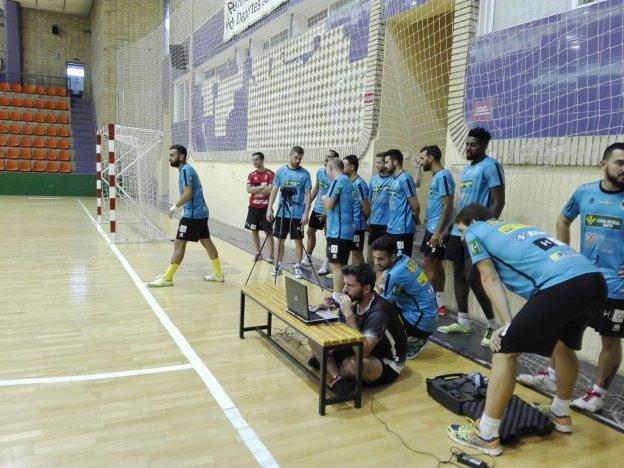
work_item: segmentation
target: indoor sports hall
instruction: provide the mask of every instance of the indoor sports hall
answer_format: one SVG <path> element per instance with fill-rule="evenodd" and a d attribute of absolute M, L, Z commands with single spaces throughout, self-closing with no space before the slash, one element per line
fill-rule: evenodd
<path fill-rule="evenodd" d="M 620 354 L 624 311 L 609 278 L 624 291 L 624 164 L 616 168 L 624 143 L 624 1 L 618 0 L 17 0 L 0 1 L 0 467 L 61 466 L 479 466 L 617 466 L 624 453 L 624 370 Z M 579 371 L 566 398 L 561 360 L 549 362 L 550 353 L 496 350 L 533 297 L 548 289 L 492 253 L 487 235 L 475 245 L 470 224 L 457 237 L 465 250 L 460 265 L 478 272 L 499 324 L 493 327 L 472 285 L 466 306 L 458 299 L 457 261 L 442 256 L 438 274 L 427 269 L 436 247 L 429 240 L 437 170 L 444 168 L 453 184 L 443 199 L 451 203 L 438 249 L 446 249 L 464 194 L 478 184 L 468 148 L 475 139 L 499 173 L 485 194 L 502 193 L 501 210 L 481 224 L 496 225 L 508 251 L 536 236 L 555 264 L 572 256 L 603 275 L 606 289 L 580 328 Z M 413 181 L 414 191 L 402 201 L 412 222 L 408 254 L 397 241 L 393 259 L 404 259 L 413 279 L 433 295 L 433 324 L 416 351 L 400 296 L 410 278 L 388 288 L 393 267 L 379 267 L 378 250 L 370 246 L 374 213 L 394 215 L 394 184 L 386 208 L 375 208 L 375 190 L 360 198 L 353 188 L 353 206 L 360 206 L 363 230 L 344 220 L 356 232 L 345 262 L 336 260 L 330 224 L 337 180 L 363 179 L 367 188 L 389 167 Z M 498 421 L 496 436 L 487 437 L 493 395 L 503 391 L 496 374 L 506 353 L 519 354 L 509 374 L 514 396 Z M 395 313 L 408 350 L 401 352 L 389 324 L 377 337 L 364 326 L 376 300 Z M 505 305 L 514 317 L 508 325 L 479 265 L 484 249 L 499 275 Z M 365 290 L 363 280 L 344 264 L 375 273 L 368 309 L 348 291 L 353 278 Z M 391 381 L 369 378 L 372 360 L 387 372 L 381 342 L 395 358 Z M 522 298 L 503 273 L 533 282 L 534 293 Z M 529 327 L 525 342 L 552 335 L 537 319 Z M 315 304 L 328 305 L 318 325 L 309 323 Z M 609 334 L 593 326 L 599 315 L 612 327 Z M 576 309 L 575 303 L 555 311 L 562 320 Z M 280 175 L 288 171 L 301 175 L 301 185 Z M 362 260 L 357 261 L 357 231 L 363 237 Z M 579 191 L 590 185 L 595 191 L 581 203 Z M 447 331 L 462 323 L 469 319 L 468 332 Z M 604 263 L 620 262 L 610 276 Z M 389 223 L 382 240 L 394 237 Z M 326 224 L 313 229 L 313 216 Z M 565 400 L 566 414 L 554 414 Z M 573 276 L 572 267 L 557 274 Z"/>

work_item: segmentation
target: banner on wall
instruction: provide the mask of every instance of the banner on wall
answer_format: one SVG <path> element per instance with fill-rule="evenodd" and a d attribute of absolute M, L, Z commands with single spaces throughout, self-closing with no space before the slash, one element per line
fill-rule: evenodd
<path fill-rule="evenodd" d="M 226 0 L 224 3 L 224 32 L 223 41 L 225 42 L 237 35 L 270 13 L 282 4 L 287 0 Z"/>

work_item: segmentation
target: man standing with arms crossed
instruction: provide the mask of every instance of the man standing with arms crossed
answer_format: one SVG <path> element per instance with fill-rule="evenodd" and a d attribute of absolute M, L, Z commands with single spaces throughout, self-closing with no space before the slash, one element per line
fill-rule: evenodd
<path fill-rule="evenodd" d="M 353 220 L 354 226 L 354 235 L 351 256 L 352 258 L 351 265 L 359 265 L 364 263 L 363 251 L 365 239 L 367 220 L 370 215 L 371 209 L 369 199 L 369 189 L 364 179 L 358 175 L 359 163 L 357 156 L 353 155 L 347 155 L 344 159 L 345 172 L 353 186 L 354 208 L 354 216 Z"/>
<path fill-rule="evenodd" d="M 274 243 L 271 231 L 272 226 L 266 219 L 267 206 L 275 174 L 264 166 L 265 155 L 261 152 L 256 152 L 252 154 L 252 160 L 255 170 L 248 175 L 247 182 L 247 191 L 250 195 L 248 212 L 245 224 L 245 228 L 251 231 L 252 239 L 256 253 L 254 260 L 262 260 L 262 253 L 260 249 L 260 241 L 259 230 L 265 231 L 269 252 L 268 260 L 270 264 L 274 262 Z"/>
<path fill-rule="evenodd" d="M 445 255 L 445 249 L 442 243 L 443 233 L 451 221 L 455 186 L 451 173 L 441 163 L 442 153 L 437 145 L 423 147 L 420 152 L 419 164 L 424 171 L 430 171 L 434 174 L 431 180 L 427 203 L 425 223 L 426 229 L 420 250 L 424 255 L 423 266 L 427 276 L 435 289 L 438 315 L 446 315 L 444 291 L 445 277 L 443 262 Z"/>

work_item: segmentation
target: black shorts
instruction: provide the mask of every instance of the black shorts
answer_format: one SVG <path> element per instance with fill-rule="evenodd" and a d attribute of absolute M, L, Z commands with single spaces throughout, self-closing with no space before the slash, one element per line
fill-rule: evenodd
<path fill-rule="evenodd" d="M 245 226 L 246 229 L 254 231 L 262 231 L 270 233 L 272 227 L 270 222 L 266 218 L 267 208 L 260 208 L 249 206 Z"/>
<path fill-rule="evenodd" d="M 583 334 L 589 322 L 605 309 L 607 289 L 604 279 L 600 273 L 589 273 L 571 279 L 538 292 L 523 306 L 501 335 L 501 353 L 532 353 L 550 357 L 558 341 L 562 341 L 569 349 L 581 350 Z"/>
<path fill-rule="evenodd" d="M 351 250 L 358 251 L 363 251 L 364 245 L 365 235 L 366 231 L 364 230 L 360 230 L 362 231 L 355 231 L 353 240 L 353 244 L 351 248 Z"/>
<path fill-rule="evenodd" d="M 335 238 L 326 238 L 326 256 L 329 260 L 329 263 L 338 263 L 344 265 L 348 264 L 350 252 L 352 249 L 353 242 L 348 240 Z"/>
<path fill-rule="evenodd" d="M 326 220 L 326 216 L 313 210 L 310 216 L 308 224 L 310 228 L 317 230 L 322 230 L 325 228 Z"/>
<path fill-rule="evenodd" d="M 370 224 L 367 229 L 369 234 L 368 237 L 368 245 L 372 245 L 375 240 L 386 235 L 387 225 L 376 225 Z"/>
<path fill-rule="evenodd" d="M 366 382 L 367 385 L 372 386 L 377 386 L 391 383 L 399 377 L 399 374 L 382 359 L 376 356 L 369 356 L 368 359 L 375 359 L 381 362 L 382 368 L 381 375 L 375 380 L 370 382 Z M 348 358 L 355 355 L 353 348 L 340 348 L 333 351 L 333 356 L 339 368 L 343 361 Z"/>
<path fill-rule="evenodd" d="M 199 219 L 193 219 L 184 217 L 180 219 L 179 226 L 176 236 L 179 240 L 196 242 L 200 239 L 210 238 L 207 218 Z"/>
<path fill-rule="evenodd" d="M 398 253 L 401 253 L 407 256 L 411 257 L 413 249 L 414 237 L 414 233 L 408 233 L 404 234 L 387 234 L 387 236 L 391 238 L 396 240 Z"/>
<path fill-rule="evenodd" d="M 589 325 L 598 333 L 602 336 L 609 337 L 624 338 L 624 300 L 607 299 L 605 310 L 594 318 Z"/>
<path fill-rule="evenodd" d="M 452 235 L 448 237 L 445 243 L 446 247 L 445 252 L 445 259 L 457 263 L 464 262 L 467 256 L 469 257 L 469 253 L 466 248 L 460 236 Z"/>
<path fill-rule="evenodd" d="M 408 322 L 404 319 L 402 319 L 406 333 L 409 337 L 418 338 L 428 339 L 434 332 L 427 332 L 417 328 L 417 325 L 413 325 Z"/>
<path fill-rule="evenodd" d="M 301 226 L 301 220 L 297 219 L 277 217 L 274 221 L 273 226 L 273 236 L 282 239 L 286 239 L 290 234 L 290 239 L 303 239 L 303 232 Z"/>
<path fill-rule="evenodd" d="M 438 246 L 434 249 L 428 244 L 431 239 L 432 233 L 425 229 L 425 233 L 419 250 L 423 253 L 425 257 L 431 257 L 443 260 L 445 259 L 445 248 Z"/>

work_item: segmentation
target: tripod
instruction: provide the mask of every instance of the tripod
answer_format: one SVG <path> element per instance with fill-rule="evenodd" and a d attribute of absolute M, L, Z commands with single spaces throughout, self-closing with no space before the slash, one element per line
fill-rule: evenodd
<path fill-rule="evenodd" d="M 290 208 L 294 203 L 292 199 L 292 194 L 284 195 L 283 192 L 280 196 L 280 200 L 277 212 L 276 212 L 278 216 L 281 212 L 283 216 L 279 216 L 280 220 L 280 234 L 283 232 L 285 215 L 288 214 L 289 224 L 289 232 L 295 232 L 295 226 L 293 222 L 292 212 Z M 303 239 L 296 240 L 300 242 L 303 253 L 310 263 L 310 265 L 317 283 L 322 291 L 326 291 L 322 284 L 314 266 L 312 260 L 310 253 L 306 250 L 303 243 Z M 246 286 L 260 257 L 258 254 L 254 260 L 251 270 L 245 282 Z M 267 234 L 260 248 L 260 252 L 262 252 L 269 236 Z M 276 264 L 275 263 L 276 269 L 279 265 L 279 255 L 274 256 Z M 274 278 L 274 284 L 276 284 L 278 275 L 276 274 Z M 279 243 L 281 239 L 278 239 L 278 253 L 279 251 Z"/>

